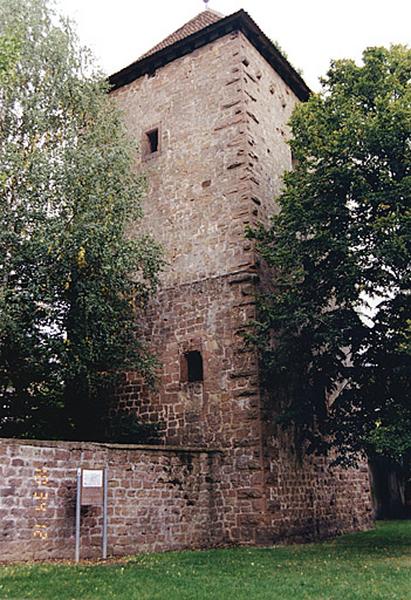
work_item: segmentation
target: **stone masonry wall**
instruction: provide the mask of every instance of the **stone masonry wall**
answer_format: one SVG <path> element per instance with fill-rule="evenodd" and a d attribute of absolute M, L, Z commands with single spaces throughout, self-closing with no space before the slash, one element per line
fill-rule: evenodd
<path fill-rule="evenodd" d="M 169 444 L 193 444 L 208 447 L 223 447 L 221 479 L 222 504 L 221 508 L 226 542 L 256 542 L 264 508 L 260 412 L 256 354 L 244 345 L 243 333 L 248 322 L 254 316 L 255 302 L 254 276 L 245 272 L 161 290 L 146 317 L 153 324 L 150 340 L 162 366 L 155 390 L 142 389 L 138 376 L 128 372 L 121 396 L 121 406 L 137 413 L 143 421 L 163 423 L 163 440 Z M 181 379 L 181 367 L 185 351 L 200 350 L 203 358 L 204 378 L 202 382 L 188 382 Z"/>
<path fill-rule="evenodd" d="M 290 148 L 287 143 L 290 137 L 290 131 L 288 123 L 294 109 L 299 101 L 295 94 L 266 61 L 244 35 L 239 36 L 242 79 L 242 87 L 245 107 L 246 169 L 248 176 L 248 193 L 251 203 L 251 225 L 263 224 L 267 225 L 271 215 L 279 211 L 275 200 L 279 195 L 283 186 L 283 174 L 290 169 L 292 164 Z"/>
<path fill-rule="evenodd" d="M 144 76 L 113 92 L 112 96 L 122 111 L 128 133 L 140 146 L 136 158 L 136 169 L 147 176 L 148 190 L 144 203 L 144 227 L 163 243 L 169 265 L 162 277 L 164 288 L 248 269 L 252 265 L 251 246 L 244 238 L 244 227 L 249 221 L 250 208 L 246 167 L 245 129 L 246 119 L 242 86 L 240 34 L 234 33 L 223 37 L 157 70 L 154 76 Z M 159 152 L 144 157 L 144 133 L 157 126 L 160 134 Z"/>
<path fill-rule="evenodd" d="M 259 368 L 256 353 L 244 344 L 243 334 L 255 314 L 256 295 L 267 282 L 252 243 L 244 237 L 245 226 L 266 223 L 276 209 L 275 198 L 280 193 L 284 171 L 291 168 L 291 154 L 286 141 L 289 135 L 287 122 L 298 99 L 241 32 L 221 38 L 116 91 L 112 95 L 122 110 L 128 132 L 140 145 L 135 168 L 147 175 L 148 191 L 144 205 L 144 228 L 164 244 L 169 265 L 162 277 L 162 285 L 145 318 L 148 339 L 161 364 L 157 387 L 154 391 L 145 389 L 136 375 L 128 372 L 121 394 L 121 404 L 139 415 L 142 420 L 162 422 L 162 441 L 173 444 L 210 445 L 224 448 L 221 470 L 221 515 L 226 543 L 269 543 L 286 538 L 313 537 L 367 526 L 371 523 L 367 470 L 333 471 L 325 459 L 307 460 L 300 466 L 294 455 L 292 442 L 273 427 L 274 414 L 261 395 Z M 189 383 L 182 378 L 182 362 L 186 351 L 201 351 L 204 363 L 204 382 Z M 157 126 L 160 133 L 159 152 L 144 156 L 144 133 Z M 352 489 L 358 502 L 352 507 Z"/>
<path fill-rule="evenodd" d="M 162 365 L 156 391 L 142 390 L 138 377 L 130 372 L 122 392 L 122 405 L 134 410 L 143 420 L 163 422 L 163 441 L 174 444 L 224 445 L 225 450 L 222 482 L 224 527 L 227 541 L 255 542 L 264 509 L 261 434 L 257 358 L 253 350 L 245 348 L 242 334 L 249 320 L 255 316 L 254 257 L 251 243 L 244 238 L 244 228 L 249 223 L 254 205 L 250 198 L 246 153 L 246 117 L 241 57 L 240 34 L 234 32 L 157 70 L 155 77 L 145 76 L 114 92 L 113 96 L 122 110 L 129 133 L 136 140 L 142 142 L 145 131 L 158 125 L 160 133 L 160 151 L 153 156 L 145 157 L 143 142 L 136 160 L 136 169 L 146 174 L 149 188 L 145 202 L 145 228 L 163 243 L 170 263 L 162 278 L 161 289 L 145 318 L 149 325 L 147 338 Z M 204 364 L 204 382 L 188 383 L 181 379 L 181 365 L 185 351 L 200 350 Z"/>
<path fill-rule="evenodd" d="M 219 544 L 222 539 L 222 522 L 219 509 L 219 487 L 218 478 L 220 453 L 213 451 L 113 445 L 90 443 L 27 441 L 1 439 L 0 447 L 0 561 L 17 561 L 43 559 L 74 558 L 75 530 L 76 468 L 80 467 L 93 469 L 108 467 L 108 554 L 120 556 L 137 552 L 209 547 Z M 100 507 L 82 507 L 81 538 L 81 558 L 101 557 L 101 538 L 102 512 Z"/>
<path fill-rule="evenodd" d="M 361 462 L 358 468 L 344 469 L 332 466 L 331 458 L 310 456 L 302 458 L 294 451 L 294 441 L 291 434 L 282 432 L 280 427 L 274 425 L 275 414 L 265 424 L 265 480 L 267 497 L 268 531 L 272 539 L 301 541 L 338 535 L 342 533 L 371 528 L 373 523 L 373 513 L 368 466 L 365 462 Z"/>

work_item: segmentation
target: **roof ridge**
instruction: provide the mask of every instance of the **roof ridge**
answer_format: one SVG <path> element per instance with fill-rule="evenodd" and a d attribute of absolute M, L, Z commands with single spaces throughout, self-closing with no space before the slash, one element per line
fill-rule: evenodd
<path fill-rule="evenodd" d="M 215 15 L 221 17 L 219 18 L 224 18 L 225 15 L 222 13 L 213 9 L 207 7 L 204 12 L 209 12 L 214 14 Z"/>
<path fill-rule="evenodd" d="M 210 25 L 211 25 L 224 18 L 223 14 L 208 8 L 199 13 L 176 30 L 149 50 L 140 56 L 139 60 L 148 57 L 156 52 L 169 46 Z"/>

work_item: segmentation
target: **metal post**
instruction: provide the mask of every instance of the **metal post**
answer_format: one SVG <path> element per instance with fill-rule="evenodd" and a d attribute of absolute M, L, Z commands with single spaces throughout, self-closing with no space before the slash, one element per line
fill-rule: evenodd
<path fill-rule="evenodd" d="M 105 559 L 107 558 L 107 537 L 108 515 L 108 468 L 104 468 L 103 483 L 103 523 L 102 546 L 102 558 Z"/>
<path fill-rule="evenodd" d="M 81 474 L 82 469 L 77 467 L 77 482 L 76 505 L 76 511 L 75 534 L 75 562 L 78 563 L 80 558 L 80 527 L 81 505 L 81 478 L 82 472 Z"/>

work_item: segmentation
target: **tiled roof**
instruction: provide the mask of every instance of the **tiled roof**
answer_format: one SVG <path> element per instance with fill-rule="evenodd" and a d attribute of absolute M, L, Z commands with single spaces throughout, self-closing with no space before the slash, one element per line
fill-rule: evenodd
<path fill-rule="evenodd" d="M 109 77 L 108 82 L 112 91 L 130 83 L 143 75 L 152 74 L 161 67 L 231 32 L 241 32 L 291 88 L 300 100 L 307 100 L 311 93 L 301 76 L 292 66 L 271 41 L 244 10 L 240 10 L 227 17 L 208 9 L 198 15 L 137 60 Z"/>
<path fill-rule="evenodd" d="M 206 27 L 215 23 L 223 18 L 223 15 L 213 10 L 207 9 L 198 14 L 198 15 L 189 21 L 151 49 L 140 57 L 141 60 L 179 41 L 184 39 L 194 33 L 198 32 Z"/>

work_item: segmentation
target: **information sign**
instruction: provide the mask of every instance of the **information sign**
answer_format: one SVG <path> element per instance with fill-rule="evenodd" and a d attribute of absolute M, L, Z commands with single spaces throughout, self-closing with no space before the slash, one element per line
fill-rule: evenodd
<path fill-rule="evenodd" d="M 107 556 L 107 510 L 108 480 L 107 469 L 87 469 L 77 468 L 77 488 L 76 511 L 76 540 L 75 559 L 78 563 L 80 556 L 80 532 L 81 506 L 102 506 L 103 512 L 102 535 L 102 556 L 105 560 Z"/>
<path fill-rule="evenodd" d="M 82 469 L 81 501 L 81 505 L 101 505 L 103 502 L 103 469 L 95 470 Z"/>

